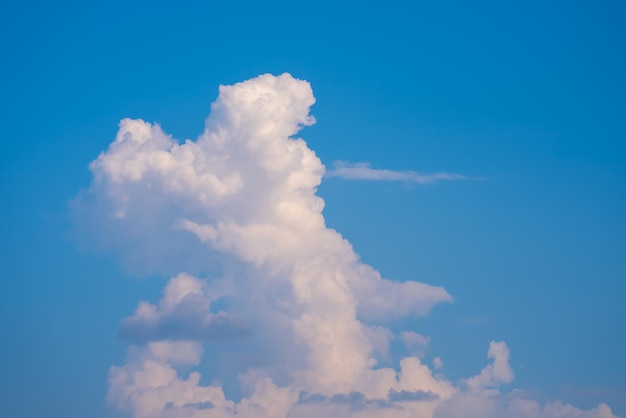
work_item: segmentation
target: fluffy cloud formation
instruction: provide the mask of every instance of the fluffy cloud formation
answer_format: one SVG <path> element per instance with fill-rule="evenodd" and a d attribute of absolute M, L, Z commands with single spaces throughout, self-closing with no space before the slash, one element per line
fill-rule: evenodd
<path fill-rule="evenodd" d="M 375 269 L 360 262 L 351 245 L 336 231 L 326 227 L 322 212 L 325 203 L 315 192 L 326 170 L 319 159 L 295 133 L 314 122 L 308 110 L 315 101 L 309 84 L 285 74 L 279 76 L 265 75 L 231 86 L 221 86 L 202 135 L 195 141 L 178 142 L 155 125 L 139 120 L 123 119 L 115 142 L 90 165 L 94 178 L 89 190 L 75 203 L 80 219 L 98 221 L 89 231 L 111 247 L 121 246 L 164 273 L 192 265 L 207 276 L 203 279 L 184 273 L 174 275 L 156 304 L 141 302 L 133 316 L 123 321 L 121 334 L 139 344 L 130 347 L 126 364 L 111 368 L 109 376 L 109 402 L 137 418 L 180 418 L 241 417 L 258 418 L 357 417 L 420 418 L 525 416 L 530 417 L 613 417 L 610 408 L 603 404 L 588 412 L 558 403 L 542 405 L 518 391 L 503 394 L 498 387 L 513 380 L 508 348 L 504 342 L 491 342 L 488 355 L 491 361 L 478 375 L 455 384 L 436 374 L 415 355 L 400 359 L 398 369 L 377 366 L 395 335 L 384 325 L 395 318 L 427 314 L 434 305 L 453 300 L 445 289 L 413 281 L 399 282 L 383 279 Z M 227 396 L 233 382 L 207 381 L 194 369 L 210 369 L 216 362 L 229 369 L 222 377 L 238 375 L 239 395 Z M 399 335 L 410 348 L 423 352 L 429 339 L 412 331 Z M 228 348 L 219 345 L 225 335 L 235 340 Z M 191 253 L 189 265 L 182 255 Z M 180 253 L 181 258 L 160 256 Z M 201 358 L 208 351 L 206 366 Z"/>
<path fill-rule="evenodd" d="M 369 163 L 352 163 L 341 161 L 336 161 L 333 168 L 325 173 L 325 177 L 337 177 L 352 180 L 398 181 L 410 182 L 420 184 L 427 184 L 448 180 L 464 180 L 468 177 L 459 174 L 442 172 L 430 174 L 425 174 L 412 171 L 397 171 L 385 169 L 373 169 Z"/>

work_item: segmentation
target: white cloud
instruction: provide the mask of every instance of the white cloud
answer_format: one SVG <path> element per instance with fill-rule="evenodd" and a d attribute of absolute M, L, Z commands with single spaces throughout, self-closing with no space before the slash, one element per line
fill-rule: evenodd
<path fill-rule="evenodd" d="M 385 169 L 373 169 L 369 163 L 352 163 L 341 161 L 335 161 L 333 169 L 326 172 L 325 177 L 338 177 L 343 179 L 354 180 L 391 181 L 400 181 L 411 182 L 419 184 L 427 184 L 448 180 L 464 180 L 469 178 L 459 174 L 442 172 L 430 174 L 419 173 L 414 171 L 397 171 Z"/>
<path fill-rule="evenodd" d="M 233 410 L 234 403 L 226 400 L 222 388 L 215 386 L 203 387 L 199 385 L 200 374 L 196 372 L 191 373 L 186 380 L 178 376 L 175 365 L 198 365 L 203 350 L 198 342 L 161 342 L 159 343 L 149 343 L 144 349 L 132 348 L 129 352 L 129 358 L 127 364 L 121 367 L 112 367 L 109 373 L 109 401 L 118 407 L 131 411 L 132 415 L 137 418 L 160 417 L 221 417 Z M 207 410 L 210 414 L 206 415 Z"/>
<path fill-rule="evenodd" d="M 507 344 L 492 342 L 488 353 L 492 361 L 480 374 L 455 384 L 436 374 L 415 355 L 400 359 L 398 369 L 377 366 L 378 359 L 388 354 L 389 340 L 395 337 L 385 322 L 404 316 L 425 315 L 435 304 L 453 301 L 445 289 L 413 281 L 399 282 L 384 279 L 376 270 L 362 263 L 350 244 L 336 231 L 326 227 L 322 212 L 324 201 L 315 193 L 326 168 L 303 140 L 294 137 L 301 127 L 314 123 L 308 109 L 315 101 L 309 84 L 285 74 L 278 76 L 265 75 L 231 86 L 222 86 L 203 133 L 196 141 L 177 142 L 155 125 L 139 120 L 123 120 L 114 143 L 90 165 L 94 178 L 91 187 L 73 203 L 84 228 L 127 261 L 138 259 L 163 275 L 190 266 L 205 273 L 203 280 L 187 274 L 175 274 L 157 304 L 141 303 L 134 315 L 123 322 L 121 330 L 141 344 L 131 347 L 126 364 L 109 370 L 109 399 L 113 406 L 130 411 L 135 418 L 240 417 L 260 418 L 351 417 L 452 417 L 514 416 L 561 417 L 569 416 L 612 417 L 606 405 L 587 412 L 558 404 L 542 406 L 534 401 L 500 393 L 497 385 L 512 381 Z M 228 356 L 253 356 L 253 362 L 233 361 L 222 366 L 236 368 L 242 393 L 241 399 L 226 396 L 226 385 L 216 382 L 207 385 L 193 368 L 199 366 L 203 349 L 201 341 L 207 339 L 220 315 L 231 325 L 234 317 L 252 324 L 253 333 L 241 337 L 237 353 L 213 343 L 205 347 L 211 352 L 206 361 L 215 365 Z M 408 332 L 402 337 L 411 345 L 425 348 L 425 338 Z M 222 315 L 211 309 L 226 292 L 229 304 Z M 228 277 L 228 292 L 214 276 Z"/>
<path fill-rule="evenodd" d="M 435 357 L 433 360 L 433 365 L 434 369 L 442 369 L 443 367 L 443 362 L 440 357 Z"/>

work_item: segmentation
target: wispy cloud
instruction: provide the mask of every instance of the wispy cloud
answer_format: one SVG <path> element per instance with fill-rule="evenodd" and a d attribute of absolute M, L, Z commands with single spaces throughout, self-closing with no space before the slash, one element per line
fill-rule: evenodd
<path fill-rule="evenodd" d="M 402 181 L 420 184 L 427 184 L 442 181 L 477 179 L 454 173 L 440 172 L 429 174 L 421 173 L 414 171 L 399 171 L 384 169 L 373 169 L 369 163 L 353 163 L 342 161 L 336 161 L 331 169 L 325 172 L 325 177 L 329 178 L 334 177 L 351 180 L 391 181 Z"/>

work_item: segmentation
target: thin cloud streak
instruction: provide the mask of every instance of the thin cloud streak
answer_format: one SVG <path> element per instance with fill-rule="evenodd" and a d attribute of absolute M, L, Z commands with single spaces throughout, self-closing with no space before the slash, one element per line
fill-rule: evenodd
<path fill-rule="evenodd" d="M 392 181 L 402 181 L 416 183 L 421 185 L 439 182 L 440 181 L 465 180 L 476 180 L 482 178 L 472 178 L 462 175 L 454 173 L 441 172 L 430 174 L 426 174 L 408 170 L 406 171 L 399 171 L 384 169 L 373 169 L 369 163 L 353 163 L 341 161 L 336 161 L 333 168 L 325 172 L 325 177 L 329 178 L 336 177 L 348 180 Z"/>

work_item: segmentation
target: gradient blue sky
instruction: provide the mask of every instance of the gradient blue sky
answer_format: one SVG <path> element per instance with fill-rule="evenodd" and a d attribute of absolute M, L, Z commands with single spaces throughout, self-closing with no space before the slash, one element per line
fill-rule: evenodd
<path fill-rule="evenodd" d="M 373 167 L 424 172 L 449 171 L 487 179 L 420 186 L 397 182 L 326 180 L 320 188 L 328 224 L 349 239 L 364 260 L 392 279 L 416 279 L 445 287 L 457 302 L 437 307 L 431 315 L 414 321 L 420 332 L 433 338 L 428 353 L 444 358 L 448 378 L 469 376 L 485 364 L 485 348 L 491 339 L 503 339 L 509 344 L 517 385 L 535 391 L 539 398 L 558 398 L 586 408 L 606 401 L 618 415 L 626 415 L 626 179 L 626 5 L 621 1 L 530 1 L 518 2 L 308 2 L 55 2 L 25 2 L 3 5 L 0 14 L 1 51 L 2 133 L 0 204 L 2 291 L 0 295 L 0 416 L 14 418 L 46 417 L 107 417 L 105 401 L 107 368 L 122 361 L 127 344 L 116 338 L 120 320 L 131 313 L 139 299 L 155 300 L 164 281 L 133 279 L 110 254 L 81 252 L 73 238 L 68 202 L 91 181 L 87 166 L 113 140 L 119 120 L 128 116 L 157 122 L 178 138 L 194 138 L 200 133 L 219 84 L 231 84 L 260 74 L 288 72 L 311 83 L 317 100 L 312 110 L 318 123 L 300 133 L 327 166 L 338 160 L 371 163 Z"/>

